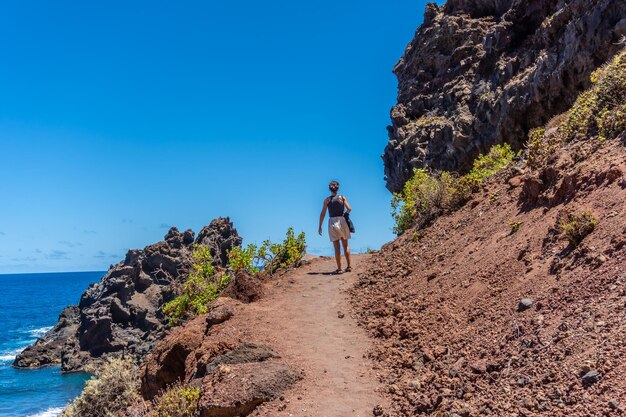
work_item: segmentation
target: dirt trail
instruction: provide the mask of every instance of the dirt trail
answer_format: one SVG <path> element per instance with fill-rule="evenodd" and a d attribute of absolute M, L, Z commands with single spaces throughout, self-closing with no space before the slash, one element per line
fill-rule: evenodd
<path fill-rule="evenodd" d="M 378 384 L 366 353 L 370 345 L 364 330 L 358 326 L 352 315 L 346 291 L 356 280 L 358 271 L 366 265 L 367 255 L 358 255 L 353 258 L 353 272 L 336 275 L 330 274 L 336 267 L 333 259 L 325 257 L 315 258 L 310 263 L 270 283 L 262 300 L 248 306 L 241 321 L 247 323 L 245 332 L 250 340 L 271 345 L 287 363 L 304 371 L 305 378 L 284 396 L 284 400 L 277 400 L 258 408 L 252 415 L 257 416 L 273 416 L 277 415 L 322 417 L 371 416 L 373 408 L 382 401 L 376 391 Z"/>

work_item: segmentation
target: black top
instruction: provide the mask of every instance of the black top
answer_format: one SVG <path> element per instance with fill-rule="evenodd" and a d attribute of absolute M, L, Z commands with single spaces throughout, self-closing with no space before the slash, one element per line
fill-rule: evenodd
<path fill-rule="evenodd" d="M 343 216 L 345 206 L 343 197 L 339 195 L 331 196 L 329 197 L 329 201 L 327 205 L 329 212 L 329 217 L 338 217 Z"/>

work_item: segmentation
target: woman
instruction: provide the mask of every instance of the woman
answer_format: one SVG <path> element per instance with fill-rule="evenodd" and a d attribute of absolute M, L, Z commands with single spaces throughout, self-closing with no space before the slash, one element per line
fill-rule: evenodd
<path fill-rule="evenodd" d="M 329 189 L 332 194 L 324 200 L 323 208 L 320 217 L 318 234 L 322 235 L 322 226 L 327 210 L 329 211 L 329 218 L 328 229 L 330 240 L 334 243 L 335 256 L 337 267 L 336 274 L 342 273 L 341 262 L 341 250 L 340 241 L 343 246 L 347 264 L 346 272 L 351 272 L 351 266 L 350 250 L 348 242 L 351 236 L 349 227 L 344 216 L 344 211 L 350 214 L 351 208 L 346 198 L 337 194 L 340 184 L 336 181 L 332 181 L 329 185 Z"/>

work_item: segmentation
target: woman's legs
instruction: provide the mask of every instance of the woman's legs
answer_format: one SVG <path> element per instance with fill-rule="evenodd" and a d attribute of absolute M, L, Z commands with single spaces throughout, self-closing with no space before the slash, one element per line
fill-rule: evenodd
<path fill-rule="evenodd" d="M 348 268 L 352 267 L 351 266 L 351 261 L 349 243 L 347 239 L 341 239 L 341 242 L 343 246 Z M 338 247 L 338 243 L 335 251 L 337 257 L 338 250 L 337 247 Z M 340 259 L 340 254 L 339 257 Z"/>
<path fill-rule="evenodd" d="M 337 269 L 340 270 L 341 270 L 341 254 L 340 241 L 338 240 L 334 241 L 333 242 L 335 254 L 335 257 L 337 265 Z"/>

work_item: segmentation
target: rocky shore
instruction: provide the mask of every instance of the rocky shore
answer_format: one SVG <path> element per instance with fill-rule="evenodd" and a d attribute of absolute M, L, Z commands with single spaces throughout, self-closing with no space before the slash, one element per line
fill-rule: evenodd
<path fill-rule="evenodd" d="M 242 240 L 229 218 L 218 218 L 202 229 L 196 238 L 192 229 L 181 232 L 174 227 L 169 230 L 163 240 L 139 250 L 129 250 L 124 260 L 112 266 L 100 282 L 92 284 L 83 294 L 78 304 L 64 309 L 54 327 L 16 357 L 13 366 L 20 368 L 29 368 L 60 363 L 64 372 L 84 370 L 111 354 L 124 352 L 140 359 L 149 353 L 166 330 L 166 318 L 162 312 L 162 305 L 174 297 L 174 284 L 183 279 L 192 267 L 192 251 L 195 243 L 209 246 L 215 264 L 224 267 L 227 262 L 226 252 L 233 247 L 241 245 Z"/>

